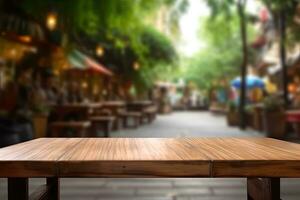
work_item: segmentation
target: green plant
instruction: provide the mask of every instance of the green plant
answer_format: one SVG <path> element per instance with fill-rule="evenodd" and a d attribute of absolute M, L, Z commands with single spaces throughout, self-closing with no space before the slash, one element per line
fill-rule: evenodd
<path fill-rule="evenodd" d="M 41 104 L 33 106 L 32 110 L 34 114 L 48 114 L 50 112 L 50 108 L 47 106 L 43 104 Z"/>
<path fill-rule="evenodd" d="M 265 111 L 270 112 L 278 112 L 283 110 L 284 106 L 284 104 L 283 100 L 276 96 L 267 96 L 269 97 L 265 97 L 263 103 Z"/>
<path fill-rule="evenodd" d="M 231 112 L 236 112 L 237 110 L 237 106 L 235 102 L 233 101 L 229 101 L 228 104 L 228 111 Z"/>
<path fill-rule="evenodd" d="M 245 106 L 245 112 L 248 114 L 253 114 L 254 112 L 254 106 L 252 105 L 249 105 Z"/>

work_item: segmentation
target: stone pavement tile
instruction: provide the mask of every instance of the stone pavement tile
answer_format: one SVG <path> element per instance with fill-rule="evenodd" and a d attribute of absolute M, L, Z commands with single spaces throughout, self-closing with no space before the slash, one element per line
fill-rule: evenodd
<path fill-rule="evenodd" d="M 298 178 L 290 178 L 286 179 L 288 178 L 285 178 L 281 179 L 281 188 L 285 188 L 283 189 L 287 188 L 300 187 L 300 179 Z"/>
<path fill-rule="evenodd" d="M 281 194 L 284 195 L 294 195 L 299 196 L 299 200 L 300 200 L 300 187 L 283 187 L 285 188 L 281 188 Z"/>
<path fill-rule="evenodd" d="M 135 190 L 131 189 L 121 189 L 105 188 L 101 187 L 97 188 L 97 187 L 92 188 L 84 187 L 78 187 L 74 188 L 62 188 L 61 193 L 63 195 L 77 195 L 84 196 L 95 195 L 113 197 L 129 196 L 133 196 L 135 194 Z"/>
<path fill-rule="evenodd" d="M 241 186 L 239 187 L 245 187 L 246 185 L 246 179 L 238 178 L 214 178 L 216 179 L 210 178 L 203 178 L 197 179 L 199 178 L 191 179 L 187 178 L 189 179 L 175 179 L 174 181 L 174 185 L 177 186 L 186 186 L 190 187 L 195 186 L 205 186 L 220 187 L 224 186 L 226 187 L 230 186 L 235 187 Z"/>
<path fill-rule="evenodd" d="M 96 200 L 96 197 L 84 196 L 69 196 L 61 195 L 61 200 Z"/>
<path fill-rule="evenodd" d="M 171 197 L 148 197 L 136 196 L 134 197 L 126 197 L 114 198 L 100 197 L 95 200 L 175 200 Z"/>
<path fill-rule="evenodd" d="M 107 187 L 120 188 L 170 188 L 173 186 L 173 182 L 172 179 L 109 179 L 107 182 Z"/>
<path fill-rule="evenodd" d="M 282 200 L 299 200 L 300 198 L 300 196 L 298 195 L 283 195 L 281 196 Z"/>
<path fill-rule="evenodd" d="M 64 186 L 84 186 L 82 185 L 89 186 L 102 186 L 106 184 L 108 179 L 102 178 L 63 178 L 59 180 L 61 180 L 61 184 Z"/>
<path fill-rule="evenodd" d="M 3 178 L 0 178 L 0 199 L 3 200 L 1 199 L 6 200 L 7 198 L 7 180 Z"/>
<path fill-rule="evenodd" d="M 163 116 L 159 115 L 157 119 L 151 125 L 142 126 L 137 129 L 131 130 L 121 130 L 117 132 L 112 132 L 112 137 L 147 137 L 145 138 L 154 137 L 217 137 L 231 137 L 236 136 L 241 137 L 245 136 L 262 137 L 262 135 L 252 130 L 242 131 L 237 128 L 228 127 L 225 120 L 224 116 L 220 116 L 214 115 L 209 112 L 175 112 L 170 115 Z"/>
<path fill-rule="evenodd" d="M 247 200 L 247 197 L 245 196 L 231 196 L 223 197 L 225 196 L 213 197 L 215 196 L 208 197 L 194 196 L 196 197 L 191 197 L 188 199 L 181 199 L 179 198 L 175 200 Z"/>
<path fill-rule="evenodd" d="M 205 184 L 207 179 L 205 178 L 201 179 L 197 178 L 177 178 L 173 179 L 174 188 L 175 187 L 202 187 L 207 185 Z"/>
<path fill-rule="evenodd" d="M 245 188 L 238 188 L 232 187 L 228 187 L 226 188 L 212 188 L 213 195 L 216 196 L 239 196 L 246 195 L 247 193 L 247 189 Z"/>
<path fill-rule="evenodd" d="M 207 196 L 212 195 L 212 190 L 207 187 L 200 187 L 192 188 L 186 187 L 184 188 L 176 188 L 175 191 L 176 191 L 178 196 L 191 195 L 196 195 Z"/>
<path fill-rule="evenodd" d="M 202 188 L 179 188 L 165 189 L 161 188 L 153 189 L 138 189 L 137 191 L 137 195 L 146 196 L 159 196 L 172 197 L 186 194 L 197 195 L 203 195 L 208 196 L 206 195 L 211 195 L 211 190 L 210 192 L 209 188 L 204 188 L 204 187 Z"/>

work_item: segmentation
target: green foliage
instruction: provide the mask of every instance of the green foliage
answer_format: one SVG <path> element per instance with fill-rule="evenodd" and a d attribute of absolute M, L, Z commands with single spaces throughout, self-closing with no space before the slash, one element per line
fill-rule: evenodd
<path fill-rule="evenodd" d="M 276 112 L 281 111 L 284 107 L 284 103 L 283 101 L 280 97 L 276 96 L 267 96 L 269 97 L 265 97 L 263 103 L 265 111 L 270 112 Z"/>
<path fill-rule="evenodd" d="M 237 103 L 233 101 L 229 101 L 227 107 L 228 111 L 231 112 L 237 112 L 238 108 L 237 104 L 235 104 Z"/>
<path fill-rule="evenodd" d="M 146 86 L 150 85 L 157 76 L 158 71 L 165 69 L 162 65 L 167 66 L 172 65 L 175 61 L 177 57 L 175 50 L 171 41 L 165 36 L 153 28 L 149 19 L 156 15 L 158 10 L 162 7 L 172 8 L 173 13 L 172 22 L 173 30 L 178 25 L 178 21 L 181 13 L 185 11 L 188 5 L 186 0 L 123 0 L 66 0 L 62 1 L 54 0 L 45 0 L 41 1 L 31 0 L 24 0 L 22 6 L 27 12 L 32 14 L 38 19 L 46 20 L 46 16 L 48 12 L 53 10 L 58 16 L 59 28 L 65 32 L 69 39 L 69 46 L 77 46 L 83 49 L 87 52 L 94 48 L 98 44 L 105 44 L 105 57 L 101 61 L 110 66 L 114 66 L 117 73 L 122 73 L 127 79 L 131 79 L 139 85 Z M 82 40 L 82 36 L 88 37 L 90 41 L 94 41 L 94 46 L 85 42 L 76 43 Z M 133 69 L 133 62 L 140 62 L 141 68 L 138 72 Z"/>
<path fill-rule="evenodd" d="M 295 3 L 299 2 L 299 0 L 261 0 L 264 4 L 272 10 L 275 11 L 281 10 L 283 8 L 290 8 L 294 7 Z"/>
<path fill-rule="evenodd" d="M 246 113 L 250 115 L 252 115 L 254 112 L 255 111 L 255 107 L 253 105 L 249 104 L 250 105 L 246 105 L 245 108 L 244 107 Z"/>
<path fill-rule="evenodd" d="M 211 87 L 213 83 L 217 80 L 225 79 L 229 80 L 238 74 L 242 58 L 241 49 L 241 41 L 239 33 L 239 18 L 236 14 L 229 17 L 225 14 L 216 16 L 214 19 L 208 17 L 200 27 L 200 38 L 205 38 L 206 42 L 206 47 L 201 51 L 186 62 L 185 71 L 185 80 L 195 82 L 200 88 L 207 89 Z"/>
<path fill-rule="evenodd" d="M 144 46 L 146 51 L 139 55 L 139 60 L 141 64 L 141 70 L 132 74 L 133 79 L 136 84 L 141 88 L 150 88 L 153 84 L 155 80 L 162 78 L 162 74 L 166 74 L 173 68 L 174 69 L 177 60 L 177 54 L 170 40 L 165 36 L 156 30 L 150 27 L 150 28 L 145 27 L 141 35 L 141 41 Z M 134 69 L 130 68 L 129 71 Z"/>
<path fill-rule="evenodd" d="M 170 40 L 165 36 L 153 28 L 149 28 L 145 27 L 141 35 L 141 41 L 147 48 L 147 53 L 145 56 L 151 58 L 150 62 L 153 63 L 161 62 L 166 63 L 171 63 L 175 61 L 176 57 L 177 56 L 174 48 Z"/>
<path fill-rule="evenodd" d="M 234 8 L 233 7 L 236 3 L 236 1 L 234 0 L 228 0 L 224 1 L 216 0 L 206 0 L 207 5 L 211 8 L 211 16 L 213 17 L 217 16 L 221 14 L 221 15 L 225 14 L 227 16 L 231 16 Z"/>

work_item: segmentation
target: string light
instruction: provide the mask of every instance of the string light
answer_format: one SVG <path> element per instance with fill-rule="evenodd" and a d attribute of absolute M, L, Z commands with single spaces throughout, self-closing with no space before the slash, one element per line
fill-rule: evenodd
<path fill-rule="evenodd" d="M 54 30 L 56 28 L 57 24 L 57 15 L 54 13 L 49 13 L 47 17 L 47 26 L 50 30 Z"/>
<path fill-rule="evenodd" d="M 22 42 L 29 43 L 33 40 L 32 39 L 30 36 L 20 36 L 19 38 Z"/>
<path fill-rule="evenodd" d="M 138 62 L 134 62 L 133 66 L 134 70 L 139 70 L 140 68 L 140 64 Z"/>
<path fill-rule="evenodd" d="M 103 47 L 99 45 L 98 47 L 97 45 L 96 52 L 97 56 L 102 57 L 104 55 L 104 51 Z"/>

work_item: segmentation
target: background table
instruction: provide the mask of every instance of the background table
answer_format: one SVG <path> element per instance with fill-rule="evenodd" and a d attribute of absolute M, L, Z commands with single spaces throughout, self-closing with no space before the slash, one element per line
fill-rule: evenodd
<path fill-rule="evenodd" d="M 88 119 L 89 114 L 94 110 L 99 109 L 102 107 L 102 103 L 74 103 L 72 104 L 52 105 L 51 107 L 52 113 L 55 117 L 56 122 L 57 121 L 61 121 L 66 119 L 65 118 L 72 116 L 75 116 L 80 119 Z"/>
<path fill-rule="evenodd" d="M 49 138 L 47 139 L 39 139 L 9 147 L 0 149 L 0 177 L 8 178 L 8 185 L 9 199 L 28 199 L 28 177 L 46 177 L 48 183 L 30 197 L 45 197 L 49 196 L 53 199 L 59 199 L 59 178 L 64 177 L 189 177 L 243 177 L 248 178 L 248 199 L 280 200 L 280 177 L 300 177 L 300 145 L 271 139 L 257 138 L 230 138 L 224 139 L 220 138 L 166 139 L 141 139 L 111 138 L 107 139 L 95 138 Z"/>
<path fill-rule="evenodd" d="M 121 120 L 119 116 L 119 113 L 126 107 L 126 103 L 123 101 L 107 101 L 103 102 L 103 109 L 108 109 L 111 113 L 116 119 L 113 126 L 114 130 L 118 130 L 120 127 L 119 128 L 120 120 Z"/>
<path fill-rule="evenodd" d="M 127 105 L 128 110 L 135 111 L 140 111 L 142 112 L 147 108 L 153 105 L 154 105 L 152 101 L 144 100 L 146 101 L 136 101 L 128 102 Z"/>

